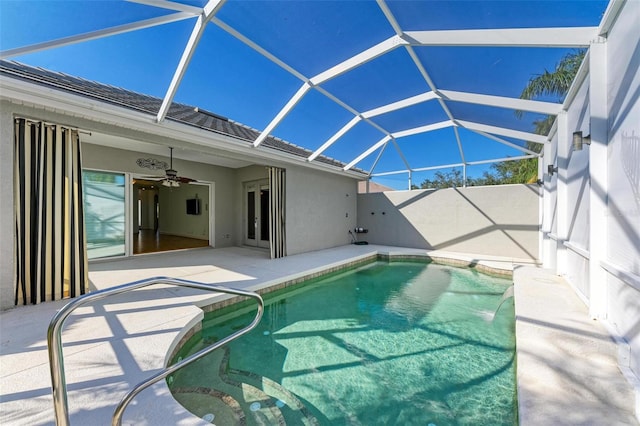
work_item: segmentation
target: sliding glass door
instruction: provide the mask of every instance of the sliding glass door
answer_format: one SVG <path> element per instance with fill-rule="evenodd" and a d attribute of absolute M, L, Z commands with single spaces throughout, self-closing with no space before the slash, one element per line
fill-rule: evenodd
<path fill-rule="evenodd" d="M 124 256 L 126 252 L 126 225 L 125 218 L 126 206 L 125 201 L 126 181 L 124 173 L 117 173 L 83 170 L 83 191 L 87 247 L 88 259 L 118 256 Z"/>

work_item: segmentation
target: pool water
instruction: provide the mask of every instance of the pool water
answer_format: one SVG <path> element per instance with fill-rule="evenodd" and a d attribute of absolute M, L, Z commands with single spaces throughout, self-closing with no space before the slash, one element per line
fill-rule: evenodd
<path fill-rule="evenodd" d="M 292 291 L 267 296 L 265 313 L 259 326 L 250 333 L 176 373 L 169 381 L 174 397 L 192 412 L 218 425 L 247 424 L 401 425 L 517 425 L 517 410 L 515 376 L 515 344 L 513 303 L 511 298 L 493 315 L 510 281 L 480 274 L 473 270 L 414 262 L 377 262 L 356 269 L 311 282 Z M 226 310 L 208 315 L 200 339 L 185 345 L 182 357 L 248 324 L 254 316 L 255 309 L 246 306 L 239 315 Z"/>

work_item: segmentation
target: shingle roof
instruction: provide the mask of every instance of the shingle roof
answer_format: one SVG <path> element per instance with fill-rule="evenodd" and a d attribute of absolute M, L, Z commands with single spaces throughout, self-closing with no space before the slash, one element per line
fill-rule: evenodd
<path fill-rule="evenodd" d="M 113 86 L 72 76 L 65 74 L 31 66 L 14 61 L 0 60 L 0 73 L 49 87 L 149 114 L 156 115 L 162 103 L 162 99 Z M 219 133 L 251 144 L 260 135 L 259 131 L 229 119 L 193 106 L 173 102 L 167 114 L 167 119 L 182 123 L 208 131 Z M 312 151 L 283 140 L 270 136 L 260 146 L 308 159 Z M 340 169 L 346 165 L 337 160 L 321 155 L 314 160 Z M 354 170 L 358 172 L 366 173 L 358 168 Z"/>

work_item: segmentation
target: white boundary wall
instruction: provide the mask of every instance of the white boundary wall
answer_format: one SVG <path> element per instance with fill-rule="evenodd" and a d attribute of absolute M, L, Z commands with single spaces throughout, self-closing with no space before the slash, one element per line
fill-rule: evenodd
<path fill-rule="evenodd" d="M 626 1 L 614 19 L 606 35 L 592 42 L 584 67 L 588 70 L 585 79 L 574 82 L 576 95 L 557 119 L 557 133 L 545 150 L 544 165 L 544 196 L 542 210 L 542 258 L 545 267 L 552 268 L 565 277 L 588 306 L 592 317 L 603 322 L 619 342 L 619 366 L 638 389 L 640 370 L 640 44 L 640 1 Z M 591 136 L 591 145 L 585 145 L 582 151 L 575 151 L 571 142 L 575 130 Z M 550 176 L 545 172 L 550 164 L 558 167 L 558 173 Z M 615 5 L 610 5 L 610 11 L 615 11 Z"/>
<path fill-rule="evenodd" d="M 393 246 L 441 250 L 507 257 L 534 261 L 538 259 L 539 211 L 540 188 L 536 185 L 499 185 L 433 190 L 396 191 L 358 195 L 358 226 L 370 231 L 357 237 L 370 243 Z"/>

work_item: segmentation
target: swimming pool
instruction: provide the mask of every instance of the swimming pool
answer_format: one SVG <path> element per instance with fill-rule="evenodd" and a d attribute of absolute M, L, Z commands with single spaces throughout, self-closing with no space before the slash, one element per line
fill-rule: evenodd
<path fill-rule="evenodd" d="M 312 281 L 291 291 L 279 292 L 266 297 L 266 307 L 262 322 L 252 332 L 176 373 L 168 381 L 174 397 L 193 413 L 215 424 L 283 424 L 362 425 L 386 424 L 417 425 L 517 425 L 514 318 L 512 298 L 507 301 L 494 318 L 494 312 L 511 281 L 481 274 L 473 270 L 415 262 L 376 262 L 359 268 Z M 183 357 L 247 324 L 253 315 L 252 307 L 231 307 L 206 315 L 202 333 L 186 345 L 177 356 Z"/>

